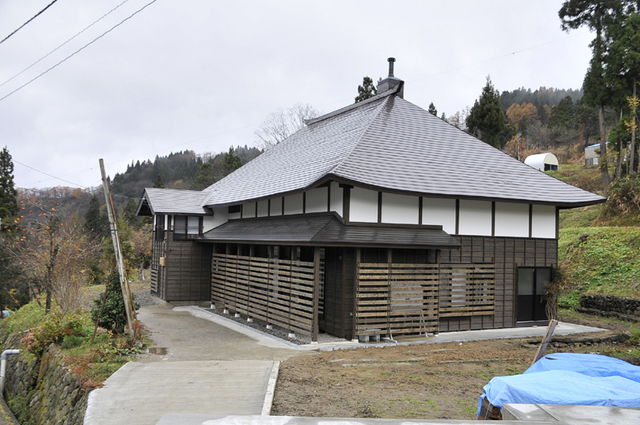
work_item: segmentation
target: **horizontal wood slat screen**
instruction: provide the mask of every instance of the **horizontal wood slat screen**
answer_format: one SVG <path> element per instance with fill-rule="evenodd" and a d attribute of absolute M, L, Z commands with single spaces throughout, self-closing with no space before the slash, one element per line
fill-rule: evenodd
<path fill-rule="evenodd" d="M 314 262 L 306 262 L 220 254 L 212 254 L 212 301 L 221 304 L 232 312 L 242 314 L 288 330 L 311 336 L 313 328 L 313 308 Z"/>
<path fill-rule="evenodd" d="M 440 317 L 493 315 L 495 308 L 495 264 L 411 264 L 389 263 L 360 263 L 357 270 L 356 287 L 356 336 L 380 334 L 384 335 L 421 334 L 428 332 L 437 332 Z"/>
<path fill-rule="evenodd" d="M 416 334 L 438 331 L 438 294 L 439 290 L 438 265 L 423 264 L 373 263 L 358 263 L 356 286 L 356 335 L 366 335 L 381 334 L 385 335 Z"/>
<path fill-rule="evenodd" d="M 495 264 L 452 264 L 440 266 L 440 317 L 467 316 L 493 315 L 495 310 Z"/>

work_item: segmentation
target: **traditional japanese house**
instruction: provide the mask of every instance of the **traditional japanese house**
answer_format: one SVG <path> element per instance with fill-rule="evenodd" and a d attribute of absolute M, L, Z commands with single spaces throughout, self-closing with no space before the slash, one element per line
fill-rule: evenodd
<path fill-rule="evenodd" d="M 371 335 L 394 336 L 448 331 L 513 327 L 526 323 L 545 323 L 544 295 L 558 261 L 558 210 L 603 202 L 605 198 L 566 184 L 524 164 L 403 99 L 404 82 L 394 77 L 391 60 L 389 77 L 381 82 L 376 96 L 308 121 L 304 128 L 228 176 L 200 192 L 146 188 L 139 207 L 139 215 L 154 215 L 152 291 L 164 300 L 209 300 L 218 308 L 315 337 L 321 331 L 349 339 Z"/>

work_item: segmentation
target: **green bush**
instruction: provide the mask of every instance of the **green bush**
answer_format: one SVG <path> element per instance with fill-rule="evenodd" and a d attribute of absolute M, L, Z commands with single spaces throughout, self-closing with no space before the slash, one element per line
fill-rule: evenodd
<path fill-rule="evenodd" d="M 98 325 L 103 328 L 118 334 L 123 333 L 127 322 L 125 306 L 120 285 L 119 276 L 119 272 L 114 272 L 111 276 L 110 282 L 107 291 L 106 300 L 102 295 L 94 299 L 94 307 L 91 312 L 92 319 L 94 322 L 99 319 Z M 134 308 L 139 308 L 135 304 Z"/>
<path fill-rule="evenodd" d="M 52 343 L 59 344 L 67 337 L 78 337 L 85 336 L 84 327 L 85 320 L 80 310 L 65 316 L 58 312 L 52 310 L 47 316 L 42 326 L 30 330 L 27 334 L 21 341 L 27 348 L 27 350 L 37 356 L 41 356 L 44 350 Z"/>

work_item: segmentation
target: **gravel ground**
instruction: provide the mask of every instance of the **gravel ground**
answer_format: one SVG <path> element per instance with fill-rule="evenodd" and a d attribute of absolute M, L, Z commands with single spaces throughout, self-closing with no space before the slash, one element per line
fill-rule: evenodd
<path fill-rule="evenodd" d="M 261 321 L 256 320 L 249 322 L 246 317 L 237 317 L 233 314 L 223 314 L 221 309 L 203 309 L 226 319 L 232 320 L 245 326 L 250 327 L 259 331 L 289 342 L 299 345 L 311 344 L 311 336 L 302 335 L 296 333 L 294 337 L 289 337 L 289 331 L 274 325 L 271 329 L 266 329 L 266 323 Z M 344 339 L 323 333 L 318 334 L 318 343 L 327 343 L 344 341 Z"/>

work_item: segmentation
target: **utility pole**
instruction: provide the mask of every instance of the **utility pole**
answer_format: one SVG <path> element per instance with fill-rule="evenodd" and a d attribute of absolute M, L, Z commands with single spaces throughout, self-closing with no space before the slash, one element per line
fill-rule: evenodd
<path fill-rule="evenodd" d="M 132 299 L 129 284 L 125 272 L 119 238 L 118 236 L 114 210 L 105 171 L 103 159 L 101 157 L 99 160 L 107 210 L 111 235 L 118 268 L 121 288 L 125 306 L 127 320 L 127 324 L 130 335 L 134 336 L 132 325 L 132 321 L 136 319 L 135 311 L 132 308 Z"/>

